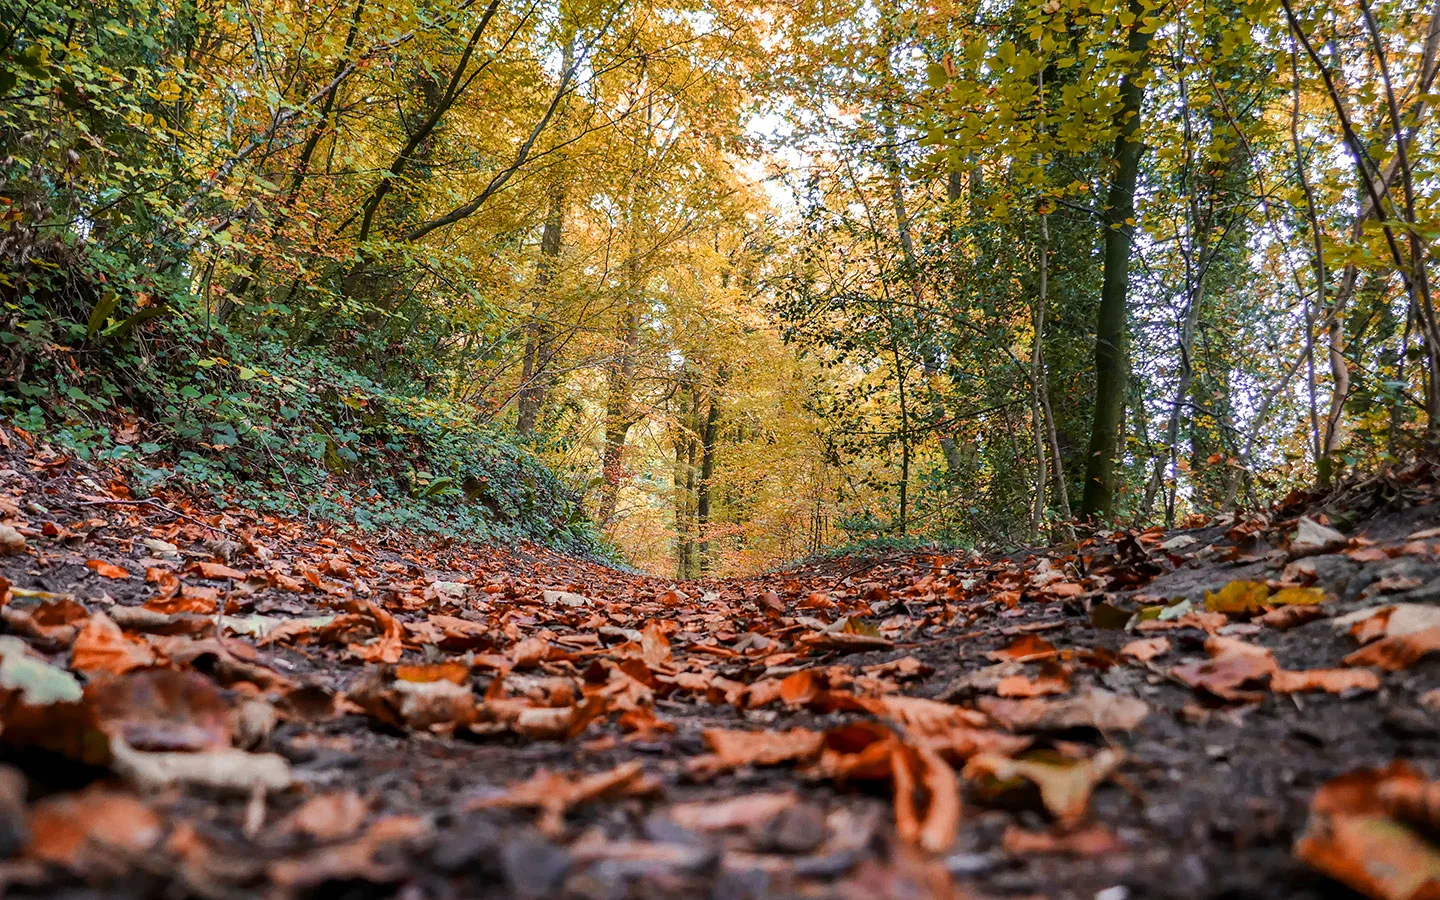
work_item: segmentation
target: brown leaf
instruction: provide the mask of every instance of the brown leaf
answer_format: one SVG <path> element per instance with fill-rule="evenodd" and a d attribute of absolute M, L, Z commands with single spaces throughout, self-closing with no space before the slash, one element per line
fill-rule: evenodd
<path fill-rule="evenodd" d="M 1091 727 L 1101 731 L 1131 731 L 1148 716 L 1148 706 L 1137 698 L 1123 696 L 1099 689 L 1095 689 L 1074 697 L 1061 700 L 1034 699 L 1014 700 L 983 698 L 976 702 L 980 709 L 997 723 L 1012 731 L 1056 731 L 1082 727 Z"/>
<path fill-rule="evenodd" d="M 1067 666 L 1054 659 L 1049 659 L 1042 662 L 1041 670 L 1033 680 L 1022 674 L 1013 675 L 1002 679 L 997 686 L 997 694 L 1002 697 L 1019 697 L 1023 698 L 1066 694 L 1070 693 L 1070 671 Z"/>
<path fill-rule="evenodd" d="M 722 831 L 753 828 L 765 824 L 784 811 L 798 804 L 800 800 L 794 792 L 785 792 L 747 794 L 715 801 L 694 801 L 670 806 L 664 814 L 677 825 L 690 831 Z"/>
<path fill-rule="evenodd" d="M 671 650 L 668 638 L 660 624 L 652 621 L 642 629 L 642 658 L 652 669 L 666 665 L 671 660 Z"/>
<path fill-rule="evenodd" d="M 1282 606 L 1268 612 L 1253 620 L 1276 630 L 1286 630 L 1321 619 L 1325 618 L 1330 614 L 1320 606 Z"/>
<path fill-rule="evenodd" d="M 243 581 L 247 577 L 245 573 L 220 563 L 210 562 L 197 562 L 194 569 L 204 578 L 214 580 L 232 580 Z"/>
<path fill-rule="evenodd" d="M 1030 781 L 1038 787 L 1042 801 L 1049 812 L 1062 826 L 1072 826 L 1084 817 L 1090 796 L 1096 786 L 1110 777 L 1124 759 L 1124 753 L 1113 749 L 1103 749 L 1090 759 L 1076 760 L 1048 752 L 1017 760 L 992 754 L 983 754 L 970 758 L 964 769 L 964 778 L 971 780 L 991 778 L 1004 782 L 1019 778 Z"/>
<path fill-rule="evenodd" d="M 1124 844 L 1112 831 L 1101 825 L 1093 825 L 1077 830 L 1058 829 L 1044 832 L 1029 831 L 1013 826 L 1007 827 L 1002 839 L 1002 846 L 1009 853 L 1017 855 L 1052 854 L 1080 857 L 1108 856 L 1124 850 Z"/>
<path fill-rule="evenodd" d="M 183 751 L 196 752 L 229 748 L 232 741 L 233 726 L 230 706 L 211 679 L 197 673 L 165 669 L 135 671 L 88 685 L 86 694 L 93 706 L 101 729 L 134 749 L 146 751 Z"/>
<path fill-rule="evenodd" d="M 1137 660 L 1144 663 L 1170 652 L 1170 643 L 1168 638 L 1162 637 L 1141 639 L 1130 642 L 1120 649 L 1120 654 Z"/>
<path fill-rule="evenodd" d="M 368 805 L 358 793 L 347 790 L 327 793 L 311 798 L 277 824 L 276 831 L 282 834 L 304 834 L 321 841 L 334 841 L 348 837 L 359 831 L 368 813 Z"/>
<path fill-rule="evenodd" d="M 1343 661 L 1346 666 L 1374 666 L 1390 671 L 1398 671 L 1412 667 L 1428 655 L 1440 652 L 1440 626 L 1420 631 L 1384 638 L 1344 657 Z"/>
<path fill-rule="evenodd" d="M 642 763 L 637 760 L 592 775 L 573 777 L 544 770 L 538 772 L 528 780 L 514 785 L 496 796 L 480 798 L 470 804 L 470 809 L 503 808 L 513 807 L 538 809 L 541 813 L 539 828 L 545 834 L 555 836 L 564 831 L 564 816 L 572 808 L 602 797 L 637 796 L 656 793 L 659 785 L 644 776 Z"/>
<path fill-rule="evenodd" d="M 931 853 L 942 853 L 953 844 L 958 833 L 961 814 L 961 806 L 959 782 L 952 767 L 926 746 L 898 746 L 892 750 L 892 769 L 896 830 L 901 838 Z"/>
<path fill-rule="evenodd" d="M 391 664 L 398 662 L 403 653 L 403 631 L 398 621 L 389 613 L 371 601 L 361 601 L 360 606 L 375 620 L 381 631 L 380 637 L 375 641 L 365 644 L 351 644 L 348 651 L 362 661 Z"/>
<path fill-rule="evenodd" d="M 1270 689 L 1277 693 L 1290 693 L 1320 691 L 1338 694 L 1350 690 L 1378 691 L 1381 683 L 1379 677 L 1369 669 L 1324 669 L 1320 670 L 1290 671 L 1280 670 L 1273 673 L 1270 682 Z"/>
<path fill-rule="evenodd" d="M 157 660 L 154 652 L 148 644 L 124 634 L 116 623 L 103 613 L 97 612 L 88 619 L 78 633 L 71 649 L 71 667 L 80 672 L 119 675 L 135 669 L 154 665 Z"/>
<path fill-rule="evenodd" d="M 772 765 L 809 760 L 818 756 L 824 744 L 824 735 L 800 727 L 783 732 L 708 729 L 703 732 L 703 737 L 719 764 L 725 768 L 736 768 L 749 765 Z"/>
<path fill-rule="evenodd" d="M 1382 794 L 1390 784 L 1420 781 L 1419 773 L 1404 761 L 1398 761 L 1383 769 L 1360 769 L 1335 778 L 1320 788 L 1312 799 L 1308 828 L 1295 847 L 1296 856 L 1311 866 L 1375 900 L 1419 900 L 1440 895 L 1440 849 L 1413 830 L 1390 817 Z"/>
<path fill-rule="evenodd" d="M 125 569 L 109 562 L 97 559 L 93 559 L 86 562 L 86 567 L 106 578 L 117 580 L 125 580 L 131 578 L 131 573 Z"/>
<path fill-rule="evenodd" d="M 1017 637 L 1004 647 L 986 654 L 989 659 L 996 661 L 1030 661 L 1051 657 L 1057 652 L 1054 645 L 1040 637 L 1030 634 L 1024 634 Z"/>
<path fill-rule="evenodd" d="M 77 793 L 54 794 L 39 801 L 31 812 L 29 830 L 32 838 L 24 853 L 29 858 L 83 872 L 98 867 L 113 865 L 114 853 L 143 855 L 156 845 L 164 833 L 163 818 L 148 805 L 133 795 L 104 787 L 97 783 Z"/>

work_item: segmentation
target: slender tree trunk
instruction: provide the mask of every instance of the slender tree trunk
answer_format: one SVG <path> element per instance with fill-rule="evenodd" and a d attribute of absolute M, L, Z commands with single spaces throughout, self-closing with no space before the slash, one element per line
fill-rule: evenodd
<path fill-rule="evenodd" d="M 1145 145 L 1141 142 L 1140 119 L 1144 90 L 1138 79 L 1152 35 L 1142 30 L 1143 6 L 1133 0 L 1129 6 L 1136 19 L 1129 32 L 1128 49 L 1138 58 L 1133 69 L 1122 77 L 1119 90 L 1120 106 L 1115 117 L 1119 130 L 1114 150 L 1115 168 L 1104 216 L 1104 252 L 1102 293 L 1098 311 L 1095 347 L 1096 397 L 1086 469 L 1085 486 L 1080 514 L 1085 520 L 1107 520 L 1113 512 L 1128 367 L 1127 322 L 1128 271 L 1133 240 L 1134 203 L 1140 163 Z"/>
<path fill-rule="evenodd" d="M 517 395 L 517 429 L 523 436 L 533 433 L 550 385 L 549 363 L 553 330 L 542 306 L 554 277 L 561 249 L 564 218 L 565 190 L 562 183 L 551 191 L 547 215 L 542 235 L 539 262 L 537 268 L 534 313 L 527 327 L 527 337 L 522 366 L 521 387 Z"/>
<path fill-rule="evenodd" d="M 709 530 L 711 515 L 711 488 L 714 477 L 721 411 L 718 393 L 711 393 L 702 436 L 700 476 L 696 491 L 696 522 L 699 535 L 699 574 L 708 575 L 715 569 Z"/>
<path fill-rule="evenodd" d="M 921 352 L 931 417 L 940 430 L 939 443 L 949 471 L 953 476 L 958 473 L 961 461 L 954 439 L 943 430 L 946 417 L 946 411 L 943 398 L 932 382 L 939 373 L 939 356 L 928 336 L 928 324 L 920 320 L 921 313 L 926 307 L 917 257 L 915 251 L 911 223 L 904 197 L 904 175 L 896 146 L 898 140 L 893 111 L 887 102 L 884 107 L 885 125 L 884 158 L 904 267 L 922 345 Z"/>

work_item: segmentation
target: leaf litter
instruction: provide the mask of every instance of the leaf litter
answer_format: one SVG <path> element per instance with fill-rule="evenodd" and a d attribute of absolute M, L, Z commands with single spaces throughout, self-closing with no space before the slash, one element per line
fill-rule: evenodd
<path fill-rule="evenodd" d="M 1397 483 L 1399 525 L 1343 533 L 1306 507 L 1201 524 L 1183 533 L 1122 531 L 1024 557 L 937 551 L 820 562 L 765 576 L 685 584 L 627 574 L 535 547 L 489 548 L 371 538 L 167 496 L 169 510 L 92 505 L 104 475 L 52 456 L 37 462 L 14 453 L 4 496 L 44 495 L 43 519 L 8 504 L 0 572 L 0 717 L 3 884 L 37 895 L 101 884 L 110 895 L 241 896 L 329 896 L 338 885 L 369 885 L 370 895 L 649 896 L 745 890 L 744 896 L 846 896 L 850 882 L 908 886 L 901 895 L 1218 896 L 1242 876 L 1290 885 L 1305 868 L 1373 898 L 1413 900 L 1437 891 L 1440 726 L 1435 725 L 1440 541 L 1426 529 L 1440 509 L 1433 474 Z M 1192 861 L 1182 884 L 1164 861 L 1183 845 Z"/>

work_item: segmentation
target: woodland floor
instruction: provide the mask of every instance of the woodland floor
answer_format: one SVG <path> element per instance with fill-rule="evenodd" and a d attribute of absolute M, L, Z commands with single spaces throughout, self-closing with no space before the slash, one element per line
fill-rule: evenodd
<path fill-rule="evenodd" d="M 324 526 L 202 507 L 173 496 L 142 504 L 118 482 L 10 434 L 0 464 L 0 521 L 13 530 L 0 566 L 5 604 L 0 671 L 0 879 L 10 896 L 641 897 L 1085 897 L 1309 898 L 1357 896 L 1296 855 L 1316 790 L 1343 773 L 1407 759 L 1431 779 L 1440 775 L 1440 656 L 1422 642 L 1440 626 L 1440 488 L 1432 468 L 1418 467 L 1271 511 L 1173 532 L 1126 533 L 989 560 L 962 553 L 836 559 L 756 578 L 681 584 L 626 574 L 531 547 L 503 550 L 337 535 Z M 1300 514 L 1346 529 L 1342 543 L 1324 529 L 1295 537 Z M 1348 629 L 1332 620 L 1359 609 L 1395 607 Z M 1125 627 L 1133 612 L 1180 599 L 1163 617 Z M 1353 846 L 1321 848 L 1339 873 Z"/>

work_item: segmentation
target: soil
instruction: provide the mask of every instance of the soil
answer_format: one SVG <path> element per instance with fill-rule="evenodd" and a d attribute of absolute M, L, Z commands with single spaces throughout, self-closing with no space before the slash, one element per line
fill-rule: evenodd
<path fill-rule="evenodd" d="M 327 526 L 206 507 L 180 496 L 137 498 L 110 476 L 13 436 L 0 465 L 0 518 L 26 539 L 23 551 L 0 558 L 0 575 L 10 587 L 4 630 L 26 641 L 33 657 L 76 672 L 88 698 L 107 679 L 135 679 L 147 667 L 79 667 L 81 639 L 27 627 L 35 611 L 68 596 L 83 607 L 76 627 L 108 615 L 160 671 L 200 672 L 225 704 L 229 739 L 242 706 L 274 711 L 246 749 L 284 758 L 288 785 L 236 787 L 141 784 L 120 765 L 14 737 L 15 686 L 5 681 L 0 752 L 22 787 L 0 799 L 0 879 L 11 896 L 84 897 L 779 897 L 1334 898 L 1356 896 L 1294 855 L 1315 790 L 1338 774 L 1403 758 L 1440 777 L 1440 654 L 1379 676 L 1379 688 L 1285 694 L 1247 684 L 1240 699 L 1189 686 L 1177 670 L 1207 659 L 1207 641 L 1227 637 L 1270 650 L 1282 670 L 1336 669 L 1359 645 L 1333 618 L 1380 604 L 1440 602 L 1440 531 L 1440 492 L 1433 469 L 1420 466 L 1258 513 L 1173 531 L 1117 532 L 1034 552 L 986 558 L 963 552 L 832 559 L 761 577 L 681 583 L 637 576 L 533 547 L 474 547 L 392 536 L 338 534 Z M 802 760 L 715 766 L 710 729 L 841 734 L 845 725 L 870 722 L 912 742 L 914 723 L 864 704 L 889 695 L 938 699 L 957 708 L 994 710 L 995 689 L 974 676 L 1020 638 L 1054 646 L 1010 668 L 1029 680 L 1064 668 L 1070 689 L 1026 707 L 1104 692 L 1145 704 L 1139 724 L 1010 723 L 1037 750 L 1076 760 L 1116 748 L 1124 761 L 1091 795 L 1081 817 L 1061 821 L 1036 794 L 970 775 L 962 754 L 949 754 L 964 795 L 958 835 L 944 847 L 920 848 L 898 835 L 892 778 L 838 777 Z M 1285 630 L 1258 623 L 1260 612 L 1205 616 L 1206 596 L 1238 580 L 1323 589 L 1320 618 Z M 405 667 L 457 662 L 479 710 L 425 724 L 393 713 Z M 545 771 L 575 778 L 637 763 L 640 771 L 614 788 L 546 811 L 515 802 L 515 787 Z M 563 735 L 540 735 L 513 720 L 513 706 L 561 712 L 603 695 L 602 711 Z M 339 614 L 354 626 L 339 633 L 319 625 L 272 642 L 241 633 L 248 623 Z M 176 593 L 169 571 L 199 611 L 139 626 L 124 612 Z M 1308 554 L 1293 541 L 1301 514 L 1343 527 L 1345 543 Z M 183 719 L 190 707 L 131 695 L 130 718 Z M 99 818 L 120 796 L 136 799 L 156 826 L 142 834 L 137 818 Z M 801 697 L 767 695 L 765 686 L 808 671 L 820 688 Z M 1150 636 L 1169 638 L 1168 653 L 1142 663 L 1119 650 Z M 431 615 L 474 624 L 462 641 L 423 630 Z M 404 634 L 386 660 L 385 614 Z M 351 813 L 315 805 L 334 797 L 359 798 Z M 1141 609 L 1169 606 L 1169 621 L 1141 623 Z M 102 575 L 94 560 L 121 567 L 128 578 Z M 559 800 L 565 781 L 539 794 Z"/>

